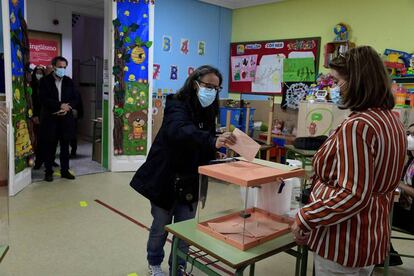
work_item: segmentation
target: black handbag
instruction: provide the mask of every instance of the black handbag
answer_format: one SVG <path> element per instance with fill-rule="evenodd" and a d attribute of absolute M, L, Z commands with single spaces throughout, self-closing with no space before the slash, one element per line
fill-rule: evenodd
<path fill-rule="evenodd" d="M 177 174 L 174 180 L 174 184 L 175 194 L 177 199 L 179 203 L 188 204 L 192 207 L 192 203 L 196 202 L 198 201 L 199 189 L 199 175 L 197 174 L 191 174 L 183 175 Z"/>

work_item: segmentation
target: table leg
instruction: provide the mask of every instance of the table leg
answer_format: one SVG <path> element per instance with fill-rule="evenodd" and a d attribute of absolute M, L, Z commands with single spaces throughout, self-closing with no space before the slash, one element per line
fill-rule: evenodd
<path fill-rule="evenodd" d="M 301 271 L 300 275 L 302 276 L 306 276 L 307 270 L 307 269 L 308 251 L 307 246 L 300 246 L 301 254 Z"/>
<path fill-rule="evenodd" d="M 173 240 L 172 251 L 172 266 L 171 268 L 172 276 L 177 276 L 178 266 L 178 252 L 179 238 L 175 237 Z"/>
<path fill-rule="evenodd" d="M 295 275 L 295 276 L 299 276 L 300 274 L 301 262 L 301 258 L 302 258 L 300 250 L 300 246 L 297 246 L 297 253 L 298 253 L 296 257 Z"/>
<path fill-rule="evenodd" d="M 244 267 L 242 267 L 236 270 L 235 275 L 236 276 L 243 276 L 243 273 L 246 267 L 245 265 Z"/>
<path fill-rule="evenodd" d="M 250 274 L 248 275 L 253 276 L 254 276 L 255 272 L 255 264 L 254 263 L 250 265 Z"/>

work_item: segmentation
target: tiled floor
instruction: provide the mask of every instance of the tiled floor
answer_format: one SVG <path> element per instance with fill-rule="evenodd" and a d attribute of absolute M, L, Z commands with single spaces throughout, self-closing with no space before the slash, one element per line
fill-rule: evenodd
<path fill-rule="evenodd" d="M 0 276 L 98 276 L 125 276 L 134 272 L 141 276 L 147 274 L 146 255 L 145 250 L 148 231 L 97 203 L 96 199 L 108 204 L 147 226 L 151 223 L 148 201 L 139 195 L 128 186 L 133 173 L 104 173 L 79 177 L 74 181 L 58 179 L 51 183 L 38 182 L 31 185 L 14 197 L 10 198 L 10 216 L 9 239 L 11 248 L 0 266 Z M 283 253 L 259 262 L 256 267 L 256 275 L 294 275 L 295 258 Z M 390 270 L 391 275 L 414 275 L 414 260 L 404 259 L 404 265 Z M 225 202 L 230 192 L 234 193 L 229 186 L 220 191 L 214 191 L 208 196 L 217 202 L 217 206 Z M 395 247 L 399 252 L 413 253 L 414 243 L 395 241 Z M 308 275 L 311 275 L 311 266 L 312 258 L 309 258 Z M 80 201 L 85 201 L 88 206 L 81 207 Z M 381 275 L 381 270 L 377 270 L 375 275 Z M 195 271 L 194 275 L 203 275 L 199 272 Z M 165 248 L 168 253 L 169 244 Z"/>

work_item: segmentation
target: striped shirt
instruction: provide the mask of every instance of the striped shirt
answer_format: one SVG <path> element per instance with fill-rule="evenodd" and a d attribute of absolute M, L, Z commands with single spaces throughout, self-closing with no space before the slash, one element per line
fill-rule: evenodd
<path fill-rule="evenodd" d="M 311 203 L 305 206 L 299 211 L 296 220 L 300 228 L 305 232 L 310 232 L 310 237 L 308 243 L 309 248 L 322 257 L 348 267 L 362 267 L 382 263 L 386 256 L 390 234 L 389 223 L 389 214 L 393 198 L 393 192 L 398 185 L 403 171 L 407 142 L 404 128 L 400 121 L 391 111 L 376 108 L 361 112 L 352 113 L 336 130 L 327 140 L 315 155 L 313 161 L 315 174 L 311 196 Z"/>

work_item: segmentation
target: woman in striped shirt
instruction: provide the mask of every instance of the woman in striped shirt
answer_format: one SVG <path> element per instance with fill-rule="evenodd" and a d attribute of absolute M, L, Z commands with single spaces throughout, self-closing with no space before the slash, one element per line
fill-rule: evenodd
<path fill-rule="evenodd" d="M 325 142 L 314 157 L 313 162 L 315 173 L 310 203 L 300 210 L 292 227 L 292 231 L 298 244 L 307 244 L 310 249 L 315 252 L 315 267 L 317 275 L 370 275 L 375 264 L 383 262 L 388 251 L 390 234 L 389 221 L 390 208 L 393 201 L 393 192 L 398 185 L 403 171 L 406 148 L 406 138 L 404 128 L 398 118 L 393 114 L 394 100 L 390 87 L 390 82 L 386 71 L 378 54 L 369 45 L 352 49 L 336 58 L 330 63 L 331 73 L 340 89 L 342 98 L 340 107 L 350 109 L 352 113 Z"/>

